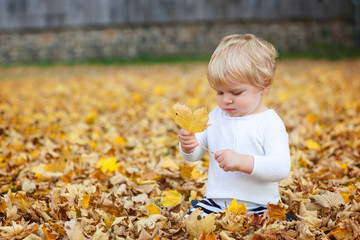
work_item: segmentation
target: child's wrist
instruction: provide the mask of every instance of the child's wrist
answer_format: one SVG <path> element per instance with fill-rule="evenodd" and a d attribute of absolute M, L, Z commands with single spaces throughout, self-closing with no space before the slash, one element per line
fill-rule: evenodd
<path fill-rule="evenodd" d="M 250 155 L 242 155 L 241 157 L 241 161 L 238 162 L 240 162 L 239 167 L 239 171 L 249 174 L 251 174 L 253 170 L 254 166 L 254 157 Z"/>
<path fill-rule="evenodd" d="M 195 149 L 193 148 L 184 148 L 182 145 L 181 148 L 184 153 L 189 154 L 193 153 Z"/>

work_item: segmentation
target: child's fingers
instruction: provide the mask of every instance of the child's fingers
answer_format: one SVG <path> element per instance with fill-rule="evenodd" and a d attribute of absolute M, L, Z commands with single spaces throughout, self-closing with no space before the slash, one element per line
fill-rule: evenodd
<path fill-rule="evenodd" d="M 182 128 L 179 132 L 179 135 L 186 136 L 194 136 L 194 133 L 188 131 Z"/>
<path fill-rule="evenodd" d="M 214 158 L 215 156 L 215 160 L 218 160 L 216 161 L 221 162 L 220 156 L 223 154 L 223 151 L 218 151 L 216 152 Z"/>

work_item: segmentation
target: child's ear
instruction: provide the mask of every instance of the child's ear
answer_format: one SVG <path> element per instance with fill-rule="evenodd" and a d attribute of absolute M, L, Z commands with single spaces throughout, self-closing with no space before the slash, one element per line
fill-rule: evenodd
<path fill-rule="evenodd" d="M 264 78 L 264 88 L 261 90 L 262 94 L 265 94 L 270 90 L 271 86 L 271 80 L 268 78 Z"/>

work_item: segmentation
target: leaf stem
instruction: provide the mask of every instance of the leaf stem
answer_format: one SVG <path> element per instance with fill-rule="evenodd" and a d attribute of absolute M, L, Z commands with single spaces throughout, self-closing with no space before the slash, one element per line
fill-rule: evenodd
<path fill-rule="evenodd" d="M 214 154 L 215 156 L 215 153 L 214 152 L 199 144 L 198 146 L 199 146 L 204 149 L 208 151 L 210 153 Z"/>

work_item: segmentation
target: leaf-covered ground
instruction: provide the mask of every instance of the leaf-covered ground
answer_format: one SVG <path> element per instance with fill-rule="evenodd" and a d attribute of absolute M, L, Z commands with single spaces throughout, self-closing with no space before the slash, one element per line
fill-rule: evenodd
<path fill-rule="evenodd" d="M 269 210 L 262 216 L 246 215 L 243 210 L 234 208 L 206 219 L 183 220 L 192 199 L 202 199 L 205 189 L 208 156 L 196 163 L 185 162 L 178 154 L 177 125 L 169 116 L 172 105 L 178 102 L 194 109 L 205 106 L 210 110 L 215 107 L 215 95 L 205 79 L 206 63 L 174 65 L 118 66 L 58 66 L 45 68 L 29 67 L 0 68 L 0 238 L 7 239 L 201 239 L 317 239 L 360 239 L 360 60 L 328 61 L 292 60 L 279 62 L 273 87 L 265 99 L 266 103 L 277 111 L 284 121 L 288 129 L 292 159 L 292 170 L 288 178 L 279 183 L 283 203 L 269 206 Z M 285 213 L 297 218 L 291 221 L 285 219 Z"/>

